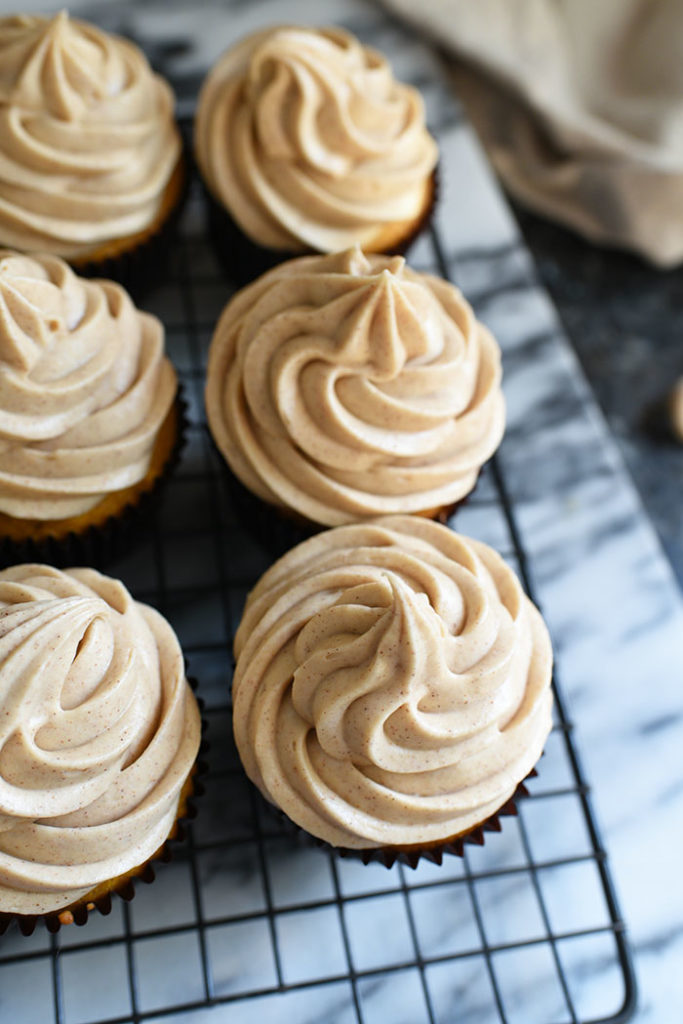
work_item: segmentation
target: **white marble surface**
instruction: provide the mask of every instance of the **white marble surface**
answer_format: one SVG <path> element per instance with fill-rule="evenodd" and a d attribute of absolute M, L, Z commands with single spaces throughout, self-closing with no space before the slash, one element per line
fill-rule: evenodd
<path fill-rule="evenodd" d="M 638 1024 L 674 1024 L 683 1017 L 683 894 L 680 846 L 683 836 L 683 604 L 671 572 L 547 297 L 541 290 L 506 203 L 428 48 L 370 4 L 338 0 L 213 3 L 110 3 L 73 4 L 76 13 L 135 37 L 177 85 L 182 113 L 190 114 L 202 72 L 224 47 L 257 25 L 281 22 L 342 23 L 390 54 L 397 73 L 420 84 L 441 146 L 443 194 L 436 220 L 452 273 L 503 346 L 509 421 L 501 457 L 535 586 L 553 637 L 562 689 L 566 696 L 633 949 L 640 992 Z M 257 916 L 266 898 L 251 847 L 202 854 L 201 883 L 206 914 L 243 914 L 243 920 L 206 931 L 217 994 L 277 985 L 278 969 L 285 983 L 346 974 L 345 940 L 332 902 L 317 910 L 277 914 L 280 964 L 274 963 L 267 923 Z M 281 845 L 269 864 L 270 897 L 276 906 L 334 899 L 335 888 L 358 899 L 347 905 L 345 924 L 355 966 L 361 971 L 414 958 L 414 941 L 405 914 L 404 872 L 333 862 L 321 853 Z M 479 941 L 460 860 L 441 868 L 421 867 L 409 882 L 454 881 L 411 895 L 413 921 L 422 950 L 432 958 L 471 948 Z M 290 1020 L 340 1022 L 357 1020 L 350 983 L 343 980 L 164 1018 L 186 1024 Z M 93 1020 L 96 1012 L 129 1019 L 125 954 L 121 946 L 102 955 L 85 951 L 62 956 L 67 1021 Z M 196 934 L 182 931 L 168 939 L 150 939 L 136 950 L 142 1010 L 202 999 Z M 497 958 L 496 969 L 512 1022 L 544 1024 L 566 1019 L 549 950 L 544 944 Z M 437 1021 L 499 1021 L 482 957 L 434 963 L 428 973 L 432 1014 Z M 543 932 L 538 905 L 525 875 L 512 873 L 476 887 L 491 943 L 506 943 Z M 576 983 L 578 1020 L 611 1014 L 618 1004 L 619 986 L 607 937 L 598 935 L 588 944 L 563 946 L 563 964 Z M 590 863 L 544 876 L 544 892 L 553 926 L 569 930 L 603 922 L 605 911 L 597 877 Z M 363 978 L 357 989 L 364 1021 L 414 1024 L 428 1018 L 419 973 L 413 969 Z M 536 859 L 583 851 L 587 839 L 575 800 L 530 801 L 524 813 Z M 190 920 L 188 866 L 179 861 L 130 904 L 134 928 L 152 928 Z M 43 1022 L 53 1018 L 41 959 L 0 971 L 0 1019 Z M 487 481 L 458 519 L 458 528 L 497 545 L 510 545 L 500 513 L 486 504 Z M 468 860 L 469 871 L 521 864 L 523 838 L 515 821 Z M 205 608 L 177 608 L 177 624 L 185 643 L 200 632 L 213 639 L 221 628 L 208 595 Z M 127 926 L 119 905 L 110 919 L 89 922 L 86 932 L 62 933 L 63 947 L 119 933 Z M 541 770 L 540 789 L 562 788 L 566 768 L 555 733 Z M 210 696 L 221 689 L 221 668 L 206 662 L 196 669 Z M 121 567 L 123 577 L 144 590 L 145 558 Z M 228 294 L 217 289 L 203 298 L 202 319 L 211 320 Z M 248 794 L 231 794 L 232 829 L 248 814 Z M 414 265 L 433 268 L 434 252 L 425 238 L 411 254 Z M 170 329 L 170 352 L 181 365 L 186 342 Z M 172 294 L 156 298 L 160 315 L 172 321 Z M 394 895 L 363 900 L 363 891 L 395 887 Z M 199 459 L 194 441 L 185 457 L 185 472 Z M 20 948 L 45 949 L 45 938 L 37 935 Z M 203 814 L 210 816 L 216 805 L 210 793 Z M 210 826 L 199 816 L 196 837 Z M 182 514 L 179 502 L 164 517 Z"/>

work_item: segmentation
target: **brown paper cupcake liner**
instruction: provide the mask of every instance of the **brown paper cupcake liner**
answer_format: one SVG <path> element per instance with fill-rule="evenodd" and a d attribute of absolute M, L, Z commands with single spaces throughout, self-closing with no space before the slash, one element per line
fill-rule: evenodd
<path fill-rule="evenodd" d="M 75 258 L 68 260 L 77 274 L 86 277 L 104 278 L 116 281 L 124 287 L 136 301 L 142 296 L 168 279 L 171 257 L 179 221 L 189 192 L 191 163 L 185 146 L 169 185 L 169 194 L 157 220 L 152 226 L 129 239 L 117 240 L 102 248 L 102 257 Z"/>
<path fill-rule="evenodd" d="M 312 249 L 293 251 L 268 249 L 252 241 L 242 230 L 222 204 L 218 202 L 204 184 L 203 189 L 206 202 L 207 230 L 214 249 L 228 278 L 241 288 L 274 267 L 288 260 L 317 253 Z M 440 179 L 438 165 L 432 173 L 432 184 L 430 200 L 423 212 L 401 240 L 381 251 L 388 255 L 405 255 L 431 220 L 440 193 Z"/>
<path fill-rule="evenodd" d="M 27 537 L 21 539 L 0 535 L 0 568 L 22 563 L 45 563 L 61 568 L 80 564 L 100 568 L 136 544 L 142 537 L 151 514 L 158 505 L 168 480 L 177 466 L 185 443 L 188 425 L 187 407 L 180 382 L 174 405 L 176 436 L 169 454 L 160 471 L 148 486 L 137 489 L 127 504 L 102 522 L 88 526 L 80 531 L 63 533 L 57 528 L 57 536 Z"/>
<path fill-rule="evenodd" d="M 421 859 L 441 866 L 444 855 L 464 856 L 466 844 L 484 846 L 486 833 L 502 831 L 501 817 L 518 816 L 517 801 L 529 796 L 526 781 L 537 776 L 537 771 L 534 767 L 519 784 L 513 794 L 494 814 L 465 832 L 428 844 L 421 844 L 361 849 L 338 847 L 312 835 L 292 821 L 283 811 L 271 804 L 258 792 L 267 811 L 277 816 L 278 820 L 285 823 L 289 832 L 306 845 L 333 852 L 342 858 L 360 860 L 363 864 L 378 863 L 389 869 L 399 862 L 415 870 Z"/>
<path fill-rule="evenodd" d="M 230 499 L 240 525 L 274 558 L 278 558 L 292 548 L 329 527 L 312 522 L 294 511 L 269 504 L 256 496 L 237 478 L 225 461 L 220 452 L 216 449 L 217 456 L 224 468 L 224 478 Z M 432 519 L 446 525 L 451 517 L 466 504 L 471 495 L 475 493 L 478 481 L 478 477 L 472 490 L 462 498 L 448 505 L 414 514 Z"/>
<path fill-rule="evenodd" d="M 112 910 L 112 897 L 117 896 L 129 903 L 134 898 L 138 881 L 149 885 L 155 880 L 155 866 L 161 863 L 169 863 L 173 858 L 175 849 L 186 839 L 188 825 L 197 815 L 196 801 L 204 794 L 203 779 L 209 769 L 204 759 L 208 748 L 206 719 L 202 716 L 201 723 L 202 737 L 196 761 L 181 790 L 176 818 L 171 831 L 162 845 L 145 862 L 122 875 L 100 884 L 76 902 L 62 909 L 44 914 L 26 915 L 11 913 L 0 913 L 0 937 L 16 921 L 19 931 L 26 936 L 31 935 L 39 924 L 43 923 L 50 933 L 57 933 L 62 926 L 73 924 L 80 926 L 85 925 L 91 912 L 96 910 L 105 917 Z M 196 696 L 198 685 L 196 678 L 188 677 L 188 682 Z M 205 703 L 197 696 L 197 702 L 201 713 Z"/>

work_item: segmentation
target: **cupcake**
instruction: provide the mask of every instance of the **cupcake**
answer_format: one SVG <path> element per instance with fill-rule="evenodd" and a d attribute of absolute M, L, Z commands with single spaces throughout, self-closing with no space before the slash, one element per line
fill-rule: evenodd
<path fill-rule="evenodd" d="M 174 97 L 167 83 L 152 72 L 143 53 L 133 43 L 105 33 L 84 22 L 73 20 L 63 11 L 52 17 L 21 15 L 0 18 L 0 245 L 26 251 L 38 251 L 61 256 L 78 268 L 106 272 L 108 276 L 124 275 L 134 266 L 138 284 L 143 267 L 142 259 L 128 260 L 163 229 L 182 198 L 185 176 L 180 135 L 174 121 Z"/>
<path fill-rule="evenodd" d="M 300 258 L 278 266 L 233 297 L 220 317 L 210 346 L 206 390 L 207 415 L 213 437 L 234 474 L 249 492 L 268 505 L 259 518 L 266 532 L 273 530 L 272 505 L 308 526 L 335 526 L 384 514 L 415 513 L 435 518 L 447 515 L 474 487 L 481 467 L 497 448 L 505 428 L 499 345 L 480 322 L 457 288 L 442 279 L 411 270 L 400 256 L 369 255 L 356 248 L 338 254 Z M 259 524 L 258 506 L 248 513 L 252 525 Z"/>
<path fill-rule="evenodd" d="M 499 827 L 496 814 L 509 809 L 521 782 L 533 771 L 551 728 L 551 645 L 543 620 L 502 558 L 487 546 L 417 517 L 389 517 L 326 531 L 291 550 L 264 575 L 250 595 L 235 640 L 236 665 L 233 686 L 234 736 L 245 771 L 265 797 L 307 834 L 338 849 L 390 865 L 398 858 L 414 865 L 422 855 L 438 861 L 444 851 L 462 852 L 462 842 L 489 827 Z"/>
<path fill-rule="evenodd" d="M 225 53 L 210 72 L 201 90 L 195 128 L 195 154 L 205 183 L 214 202 L 210 215 L 212 234 L 241 284 L 287 257 L 308 252 L 330 253 L 358 243 L 368 252 L 403 252 L 428 219 L 435 198 L 437 146 L 426 129 L 423 101 L 416 89 L 396 81 L 385 58 L 339 28 L 280 27 L 255 33 Z"/>
<path fill-rule="evenodd" d="M 93 905 L 105 908 L 112 893 L 121 890 L 158 854 L 184 813 L 200 741 L 200 716 L 186 679 L 181 649 L 171 628 L 158 612 L 133 600 L 123 584 L 89 569 L 58 570 L 44 565 L 18 565 L 0 572 L 0 685 L 3 712 L 0 740 L 0 927 L 17 918 L 24 932 L 32 930 L 36 918 L 43 917 L 52 930 L 74 919 L 81 921 Z"/>
<path fill-rule="evenodd" d="M 129 517 L 128 510 L 141 505 L 141 499 L 155 489 L 172 463 L 180 442 L 180 412 L 175 371 L 164 353 L 164 327 L 154 316 L 138 311 L 122 287 L 112 282 L 78 278 L 65 262 L 54 256 L 27 256 L 0 250 L 0 554 L 5 563 L 49 556 L 90 561 Z"/>

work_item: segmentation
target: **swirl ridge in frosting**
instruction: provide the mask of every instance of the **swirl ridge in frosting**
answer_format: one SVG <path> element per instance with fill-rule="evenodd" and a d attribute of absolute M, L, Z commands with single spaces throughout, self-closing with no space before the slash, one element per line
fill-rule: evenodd
<path fill-rule="evenodd" d="M 175 373 L 164 353 L 164 331 L 157 318 L 137 310 L 123 288 L 112 282 L 87 280 L 76 276 L 63 260 L 50 256 L 25 256 L 0 249 L 0 512 L 21 519 L 51 520 L 80 515 L 94 507 L 105 496 L 138 483 L 147 473 L 156 437 L 172 405 L 177 385 Z"/>
<path fill-rule="evenodd" d="M 245 771 L 267 797 L 305 830 L 337 847 L 362 848 L 430 843 L 465 833 L 501 808 L 539 758 L 551 726 L 551 646 L 545 625 L 512 571 L 491 548 L 419 517 L 389 517 L 324 532 L 289 552 L 264 575 L 250 595 L 235 641 L 236 667 L 233 686 L 234 732 Z"/>
<path fill-rule="evenodd" d="M 165 81 L 152 72 L 142 52 L 134 44 L 71 18 L 63 11 L 51 18 L 29 15 L 0 18 L 0 243 L 14 248 L 47 252 L 70 258 L 85 257 L 110 240 L 132 236 L 148 227 L 157 217 L 165 190 L 181 154 L 181 138 L 173 120 L 174 95 Z"/>
<path fill-rule="evenodd" d="M 173 828 L 181 789 L 192 768 L 199 747 L 200 723 L 196 703 L 185 678 L 182 653 L 171 627 L 155 610 L 135 602 L 122 584 L 89 569 L 57 570 L 43 565 L 21 565 L 0 572 L 0 701 L 3 711 L 0 727 L 0 911 L 24 914 L 45 913 L 76 902 L 93 888 L 142 864 L 158 850 Z"/>
<path fill-rule="evenodd" d="M 290 508 L 312 521 L 333 526 L 382 514 L 431 511 L 459 501 L 474 487 L 480 468 L 497 448 L 505 428 L 499 347 L 455 287 L 438 278 L 410 270 L 401 257 L 365 255 L 357 248 L 329 256 L 305 257 L 281 265 L 235 295 L 220 317 L 210 347 L 206 392 L 207 413 L 214 438 L 233 471 L 249 489 L 268 502 Z"/>
<path fill-rule="evenodd" d="M 356 242 L 373 249 L 381 249 L 382 231 L 388 226 L 413 222 L 423 213 L 431 199 L 431 176 L 437 161 L 436 144 L 425 128 L 423 102 L 416 89 L 396 81 L 385 58 L 341 29 L 282 27 L 253 34 L 221 57 L 201 89 L 195 132 L 195 148 L 201 171 L 213 195 L 225 205 L 247 235 L 266 248 L 294 251 L 336 251 Z"/>

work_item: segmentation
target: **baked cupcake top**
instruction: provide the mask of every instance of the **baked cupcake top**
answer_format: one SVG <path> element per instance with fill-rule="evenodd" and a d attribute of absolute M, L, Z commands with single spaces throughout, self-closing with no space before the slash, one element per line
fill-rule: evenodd
<path fill-rule="evenodd" d="M 551 726 L 551 646 L 544 623 L 511 570 L 490 547 L 458 535 L 439 524 L 412 517 L 392 517 L 324 532 L 290 551 L 265 574 L 250 595 L 234 644 L 237 661 L 233 686 L 235 737 L 244 768 L 266 797 L 309 833 L 339 847 L 364 848 L 432 843 L 450 838 L 480 824 L 506 802 L 540 757 Z"/>
<path fill-rule="evenodd" d="M 87 280 L 76 276 L 66 263 L 54 256 L 25 256 L 0 250 L 0 512 L 17 518 L 47 520 L 76 516 L 93 508 L 106 494 L 134 485 L 146 475 L 157 434 L 173 402 L 177 385 L 174 369 L 164 354 L 164 333 L 160 320 L 135 308 L 127 293 L 114 282 Z"/>
<path fill-rule="evenodd" d="M 437 146 L 425 127 L 423 102 L 417 90 L 396 81 L 385 58 L 343 30 L 281 27 L 255 33 L 225 53 L 211 71 L 200 94 L 195 133 L 196 158 L 208 187 L 253 241 L 268 249 L 335 251 L 357 242 L 371 249 L 383 248 L 373 243 L 383 226 L 415 219 L 424 211 L 432 187 L 431 176 L 437 161 Z"/>
<path fill-rule="evenodd" d="M 0 572 L 0 702 L 4 711 L 0 723 L 0 912 L 27 914 L 48 913 L 73 903 L 99 884 L 123 874 L 148 860 L 168 838 L 176 816 L 180 792 L 196 758 L 200 737 L 200 721 L 196 703 L 185 678 L 182 653 L 171 627 L 155 610 L 134 601 L 123 585 L 90 569 L 58 570 L 44 565 L 20 565 Z"/>
<path fill-rule="evenodd" d="M 400 256 L 364 255 L 358 248 L 327 256 L 305 257 L 282 264 L 234 296 L 220 317 L 210 348 L 206 392 L 207 413 L 213 436 L 232 469 L 249 489 L 266 501 L 292 509 L 311 521 L 333 526 L 385 513 L 430 511 L 455 503 L 473 489 L 479 470 L 499 444 L 505 426 L 499 349 L 491 334 L 477 320 L 461 293 L 447 281 L 411 270 Z"/>
<path fill-rule="evenodd" d="M 52 17 L 22 15 L 0 18 L 0 244 L 24 250 L 48 252 L 71 258 L 84 257 L 109 240 L 131 236 L 149 226 L 158 215 L 164 190 L 180 157 L 181 141 L 173 116 L 174 99 L 168 84 L 152 72 L 143 53 L 133 44 L 69 17 L 64 11 Z"/>

